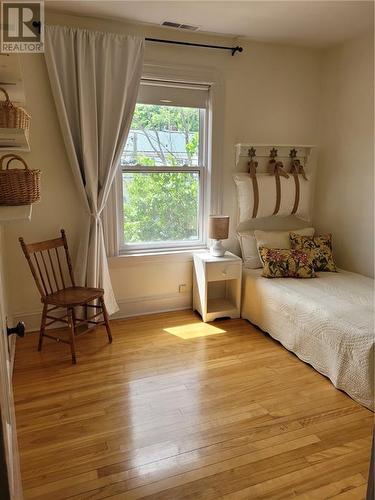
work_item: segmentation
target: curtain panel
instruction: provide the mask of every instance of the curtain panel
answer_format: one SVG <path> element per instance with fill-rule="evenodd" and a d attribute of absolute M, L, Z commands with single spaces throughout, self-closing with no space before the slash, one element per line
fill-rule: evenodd
<path fill-rule="evenodd" d="M 109 273 L 103 231 L 102 214 L 120 161 L 123 148 L 126 142 L 136 102 L 142 72 L 144 45 L 144 39 L 136 36 L 128 36 L 55 26 L 45 26 L 45 56 L 50 82 L 68 158 L 79 194 L 87 214 L 87 224 L 82 228 L 75 268 L 77 281 L 82 285 L 104 288 L 106 305 L 110 314 L 116 312 L 118 308 L 112 287 Z"/>

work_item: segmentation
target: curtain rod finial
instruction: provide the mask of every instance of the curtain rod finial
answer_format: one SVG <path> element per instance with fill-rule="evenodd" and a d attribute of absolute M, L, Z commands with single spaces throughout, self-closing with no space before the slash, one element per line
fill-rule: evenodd
<path fill-rule="evenodd" d="M 239 46 L 235 46 L 237 47 L 233 47 L 232 50 L 232 56 L 234 56 L 236 52 L 241 52 L 239 53 L 243 52 L 243 47 Z"/>

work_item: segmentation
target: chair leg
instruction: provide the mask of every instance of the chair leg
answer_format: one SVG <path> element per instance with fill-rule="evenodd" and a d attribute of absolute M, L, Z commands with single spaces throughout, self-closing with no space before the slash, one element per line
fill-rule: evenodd
<path fill-rule="evenodd" d="M 68 323 L 70 330 L 70 343 L 72 359 L 72 364 L 76 364 L 75 340 L 75 325 L 73 315 L 74 314 L 72 308 L 68 308 Z"/>
<path fill-rule="evenodd" d="M 42 350 L 42 346 L 43 338 L 45 330 L 46 322 L 46 318 L 48 306 L 46 303 L 44 303 L 42 316 L 40 329 L 38 347 L 38 351 L 40 351 Z"/>
<path fill-rule="evenodd" d="M 103 296 L 102 298 L 101 296 L 100 299 L 100 303 L 105 324 L 108 337 L 109 343 L 112 343 L 112 336 L 110 327 L 109 323 L 109 319 Z"/>

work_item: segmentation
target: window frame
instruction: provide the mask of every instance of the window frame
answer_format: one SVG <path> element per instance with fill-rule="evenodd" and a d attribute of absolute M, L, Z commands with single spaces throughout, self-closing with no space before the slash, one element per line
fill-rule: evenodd
<path fill-rule="evenodd" d="M 118 187 L 117 191 L 119 212 L 118 215 L 118 242 L 120 255 L 127 255 L 158 252 L 165 252 L 193 250 L 201 249 L 207 247 L 206 222 L 208 218 L 209 194 L 208 184 L 209 172 L 209 139 L 211 132 L 209 128 L 210 123 L 209 116 L 209 107 L 211 87 L 208 87 L 208 99 L 205 109 L 199 108 L 194 108 L 199 110 L 199 137 L 198 166 L 147 166 L 142 165 L 124 166 L 120 165 L 119 172 L 121 181 L 118 182 Z M 126 243 L 124 236 L 123 183 L 123 172 L 137 172 L 141 173 L 158 172 L 180 172 L 197 173 L 199 176 L 199 191 L 198 234 L 198 239 L 193 241 L 184 240 L 180 241 L 168 241 L 137 243 Z M 176 82 L 176 86 L 181 86 L 186 82 Z M 160 79 L 161 85 L 164 81 Z M 199 85 L 197 81 L 195 84 Z"/>

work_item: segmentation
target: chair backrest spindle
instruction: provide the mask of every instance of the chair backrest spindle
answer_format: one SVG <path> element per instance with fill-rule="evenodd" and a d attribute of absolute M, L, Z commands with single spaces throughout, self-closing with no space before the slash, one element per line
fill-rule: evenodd
<path fill-rule="evenodd" d="M 40 266 L 39 261 L 37 257 L 37 252 L 34 253 L 34 258 L 36 263 L 39 274 L 40 282 L 41 280 L 42 284 L 45 295 L 48 295 L 48 291 L 46 286 L 44 277 Z M 31 263 L 31 260 L 30 261 Z"/>
<path fill-rule="evenodd" d="M 58 248 L 55 248 L 56 257 L 56 261 L 57 259 L 60 275 L 61 280 L 62 284 L 62 287 L 65 288 L 65 283 L 63 274 L 60 260 L 58 250 Z"/>
<path fill-rule="evenodd" d="M 54 280 L 56 287 L 57 290 L 60 290 L 59 284 L 57 279 L 56 276 L 55 267 L 53 264 L 51 253 L 49 248 L 48 251 L 47 249 L 50 265 L 50 266 L 52 270 Z"/>
<path fill-rule="evenodd" d="M 49 274 L 46 263 L 45 261 L 43 252 L 40 252 L 41 259 L 44 267 L 45 275 L 49 285 L 49 289 L 51 294 L 55 291 L 53 290 Z"/>
<path fill-rule="evenodd" d="M 62 241 L 63 239 L 65 253 L 68 267 L 69 271 L 70 278 L 73 286 L 75 286 L 74 274 L 73 273 L 73 268 L 68 248 L 67 238 L 66 237 L 65 230 L 61 229 Z"/>

